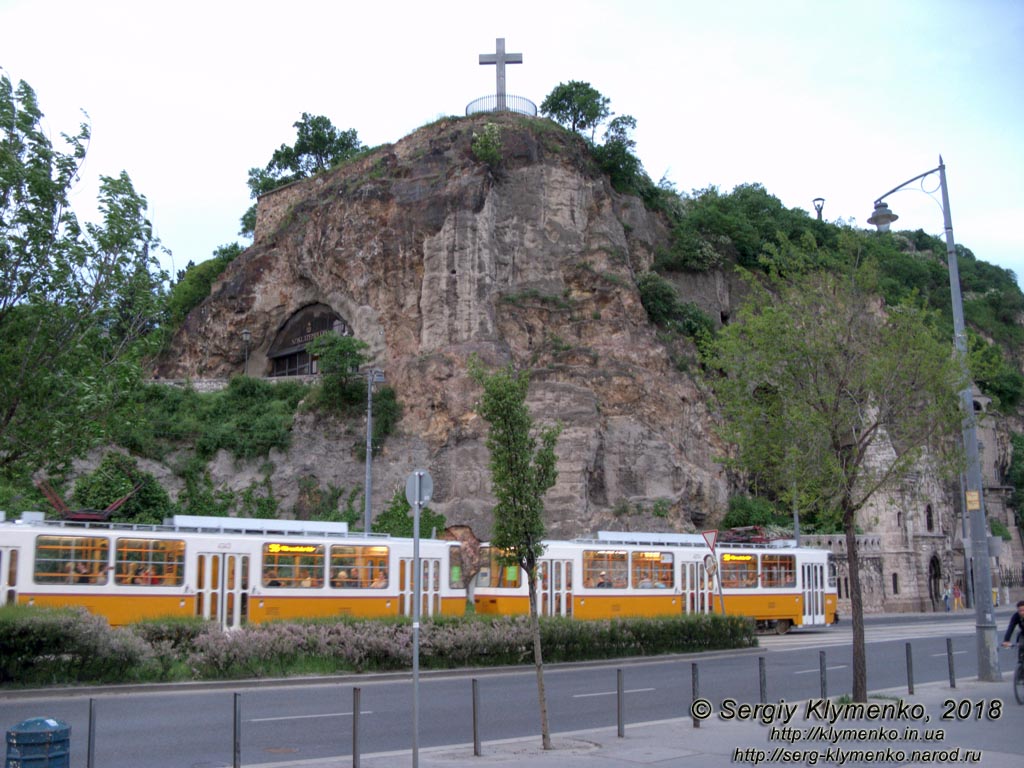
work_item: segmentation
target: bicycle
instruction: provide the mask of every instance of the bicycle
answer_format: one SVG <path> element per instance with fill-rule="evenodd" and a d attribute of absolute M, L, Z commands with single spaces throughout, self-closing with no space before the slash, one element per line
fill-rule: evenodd
<path fill-rule="evenodd" d="M 1024 642 L 1018 642 L 1017 646 L 1018 652 L 1017 662 L 1013 677 L 1013 686 L 1015 699 L 1019 705 L 1024 705 Z"/>

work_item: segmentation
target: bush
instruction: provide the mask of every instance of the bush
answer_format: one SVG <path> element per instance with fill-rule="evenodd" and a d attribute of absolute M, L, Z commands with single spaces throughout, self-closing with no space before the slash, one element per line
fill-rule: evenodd
<path fill-rule="evenodd" d="M 83 609 L 49 610 L 23 606 L 6 606 L 0 609 L 0 683 L 24 686 L 75 683 L 115 683 L 157 678 L 161 675 L 155 651 L 145 640 L 129 631 L 111 628 L 103 618 L 89 613 Z"/>
<path fill-rule="evenodd" d="M 496 169 L 500 164 L 502 159 L 502 149 L 501 130 L 499 126 L 493 123 L 487 123 L 479 133 L 474 132 L 472 140 L 471 149 L 475 159 L 485 164 L 492 170 Z"/>

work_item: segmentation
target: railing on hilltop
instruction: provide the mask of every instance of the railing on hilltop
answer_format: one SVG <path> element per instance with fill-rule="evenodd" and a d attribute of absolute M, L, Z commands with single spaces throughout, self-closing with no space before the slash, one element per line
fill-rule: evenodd
<path fill-rule="evenodd" d="M 524 97 L 506 94 L 499 94 L 481 97 L 469 103 L 465 111 L 466 115 L 483 112 L 506 111 L 531 116 L 537 116 L 537 107 L 532 101 Z"/>

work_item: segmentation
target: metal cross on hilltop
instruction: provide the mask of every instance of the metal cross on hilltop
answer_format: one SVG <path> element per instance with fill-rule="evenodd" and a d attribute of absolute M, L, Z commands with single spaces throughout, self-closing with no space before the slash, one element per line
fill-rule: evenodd
<path fill-rule="evenodd" d="M 496 65 L 496 110 L 506 110 L 505 65 L 523 63 L 522 53 L 505 53 L 505 38 L 496 38 L 496 54 L 479 54 L 479 65 Z"/>

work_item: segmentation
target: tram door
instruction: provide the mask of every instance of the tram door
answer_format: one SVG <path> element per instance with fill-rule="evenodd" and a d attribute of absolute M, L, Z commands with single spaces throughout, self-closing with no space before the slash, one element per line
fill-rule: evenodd
<path fill-rule="evenodd" d="M 421 574 L 421 601 L 420 616 L 430 616 L 441 613 L 441 597 L 440 593 L 441 571 L 441 560 L 437 558 L 420 558 Z M 414 587 L 412 578 L 414 563 L 413 558 L 400 558 L 399 565 L 400 615 L 413 616 L 414 594 Z"/>
<path fill-rule="evenodd" d="M 682 562 L 680 583 L 682 596 L 682 609 L 684 613 L 709 613 L 712 609 L 713 578 L 709 577 L 702 563 L 698 562 Z"/>
<path fill-rule="evenodd" d="M 237 628 L 248 620 L 248 600 L 250 585 L 250 555 L 231 553 L 207 553 L 201 552 L 197 554 L 196 571 L 196 615 L 218 622 L 223 629 Z"/>
<path fill-rule="evenodd" d="M 538 564 L 537 591 L 540 603 L 540 613 L 544 616 L 572 616 L 572 560 L 552 559 L 541 559 Z"/>
<path fill-rule="evenodd" d="M 802 571 L 803 625 L 825 625 L 825 565 L 818 563 L 803 563 Z"/>
<path fill-rule="evenodd" d="M 12 547 L 0 547 L 0 605 L 13 604 L 17 603 L 17 574 L 19 550 Z"/>

